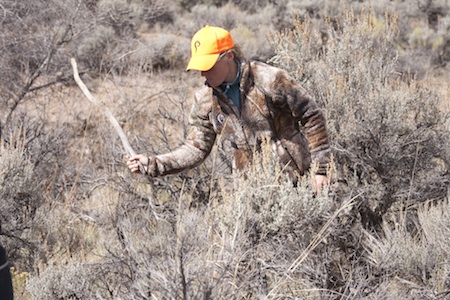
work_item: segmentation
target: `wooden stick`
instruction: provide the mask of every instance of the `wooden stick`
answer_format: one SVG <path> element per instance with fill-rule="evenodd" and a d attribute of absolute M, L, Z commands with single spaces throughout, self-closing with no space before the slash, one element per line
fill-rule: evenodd
<path fill-rule="evenodd" d="M 106 116 L 108 120 L 115 130 L 119 136 L 122 142 L 124 148 L 127 153 L 131 156 L 137 155 L 136 153 L 132 148 L 122 128 L 116 119 L 106 105 L 102 102 L 97 101 L 96 99 L 90 92 L 79 76 L 76 60 L 73 58 L 70 59 L 73 70 L 74 76 L 75 81 L 83 93 L 89 101 L 100 108 Z"/>
<path fill-rule="evenodd" d="M 97 101 L 96 99 L 90 92 L 79 76 L 76 60 L 73 58 L 70 59 L 73 70 L 74 76 L 75 81 L 86 97 L 89 101 L 100 108 L 106 116 L 108 120 L 116 131 L 120 138 L 122 142 L 124 149 L 131 157 L 137 154 L 132 148 L 122 128 L 116 119 L 106 105 L 102 102 Z M 150 195 L 150 200 L 155 198 L 155 190 L 153 180 L 150 176 L 146 176 L 149 182 L 151 190 Z M 138 161 L 139 169 L 142 174 L 147 175 L 144 166 Z M 151 207 L 154 208 L 152 201 L 150 201 Z M 156 218 L 158 216 L 155 214 Z"/>

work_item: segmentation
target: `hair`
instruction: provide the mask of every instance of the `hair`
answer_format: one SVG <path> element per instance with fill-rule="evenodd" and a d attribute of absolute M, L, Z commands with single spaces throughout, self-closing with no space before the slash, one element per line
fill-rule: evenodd
<path fill-rule="evenodd" d="M 239 45 L 235 44 L 233 48 L 230 49 L 231 52 L 233 52 L 234 56 L 237 61 L 240 61 L 245 60 L 244 54 L 243 53 Z"/>

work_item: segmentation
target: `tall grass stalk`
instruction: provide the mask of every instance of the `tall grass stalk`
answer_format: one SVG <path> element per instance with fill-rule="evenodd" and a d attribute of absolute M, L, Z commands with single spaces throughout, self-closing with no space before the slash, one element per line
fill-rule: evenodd
<path fill-rule="evenodd" d="M 356 195 L 356 196 L 344 202 L 342 206 L 337 210 L 334 213 L 316 235 L 312 241 L 308 245 L 301 254 L 300 256 L 295 259 L 286 271 L 284 275 L 275 283 L 273 288 L 269 292 L 266 299 L 271 299 L 275 297 L 278 288 L 282 286 L 285 282 L 285 279 L 291 275 L 304 261 L 308 256 L 327 236 L 327 231 L 331 225 L 336 219 L 340 213 L 349 209 L 353 206 L 355 201 L 360 195 Z"/>

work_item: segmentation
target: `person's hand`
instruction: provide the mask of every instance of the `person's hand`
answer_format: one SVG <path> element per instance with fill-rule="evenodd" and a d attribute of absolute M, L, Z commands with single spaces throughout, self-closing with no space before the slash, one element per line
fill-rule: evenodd
<path fill-rule="evenodd" d="M 148 157 L 145 156 L 141 154 L 137 154 L 139 155 L 129 156 L 128 154 L 127 159 L 127 165 L 131 172 L 136 173 L 140 173 L 140 163 L 143 167 L 144 165 L 145 172 L 147 172 L 146 167 L 148 164 Z"/>
<path fill-rule="evenodd" d="M 323 187 L 330 184 L 331 182 L 331 181 L 327 176 L 321 175 L 315 175 L 313 180 L 313 184 L 314 190 L 319 196 Z"/>

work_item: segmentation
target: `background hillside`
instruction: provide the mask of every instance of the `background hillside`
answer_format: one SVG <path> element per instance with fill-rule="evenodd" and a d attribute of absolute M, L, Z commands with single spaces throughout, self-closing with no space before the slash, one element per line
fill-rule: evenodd
<path fill-rule="evenodd" d="M 16 299 L 447 299 L 450 295 L 450 204 L 449 200 L 450 128 L 450 0 L 379 1 L 239 0 L 170 0 L 44 0 L 24 1 L 0 0 L 0 243 L 9 251 Z M 333 185 L 320 196 L 312 194 L 308 175 L 295 189 L 287 178 L 279 178 L 280 169 L 267 150 L 255 158 L 254 167 L 236 191 L 231 188 L 229 151 L 218 142 L 209 159 L 196 169 L 180 174 L 152 180 L 128 172 L 121 143 L 100 109 L 89 103 L 75 84 L 69 59 L 75 57 L 82 79 L 97 99 L 106 104 L 121 124 L 136 152 L 150 154 L 174 150 L 184 139 L 193 92 L 204 83 L 199 73 L 183 71 L 190 56 L 190 37 L 205 24 L 227 27 L 248 58 L 261 60 L 288 70 L 315 98 L 326 114 L 334 154 Z"/>

